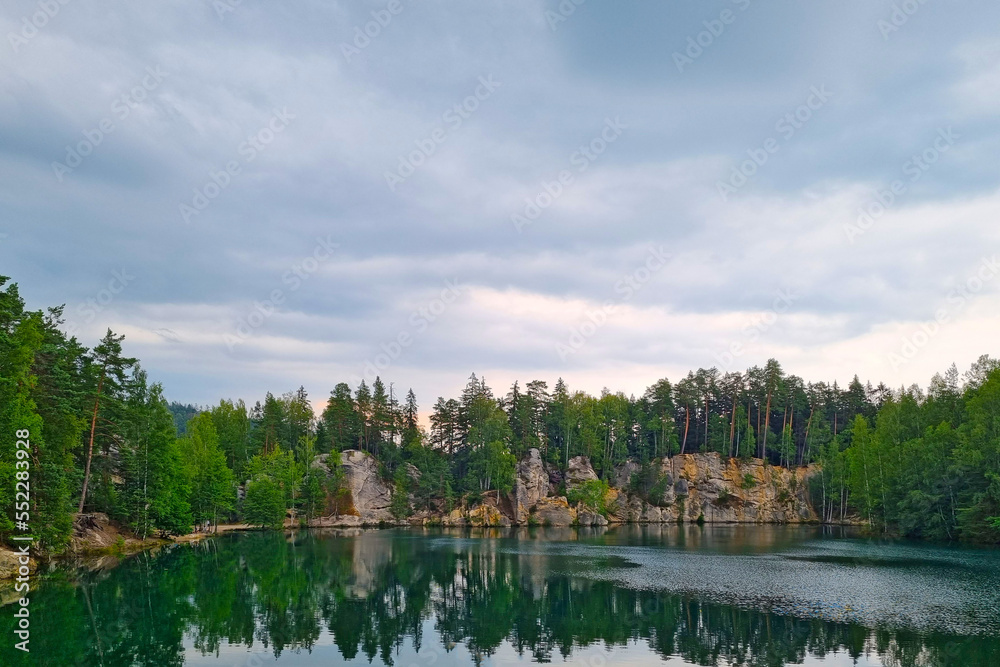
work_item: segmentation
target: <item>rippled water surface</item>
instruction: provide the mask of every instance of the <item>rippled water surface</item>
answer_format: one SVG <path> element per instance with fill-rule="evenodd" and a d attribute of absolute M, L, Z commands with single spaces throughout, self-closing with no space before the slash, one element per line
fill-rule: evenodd
<path fill-rule="evenodd" d="M 621 526 L 611 529 L 393 530 L 231 534 L 194 546 L 175 546 L 93 570 L 60 570 L 46 577 L 32 596 L 32 651 L 29 661 L 11 651 L 9 640 L 0 649 L 0 664 L 67 665 L 309 665 L 330 664 L 423 665 L 569 663 L 594 667 L 609 665 L 1000 665 L 1000 551 L 861 539 L 810 527 L 670 526 Z M 0 632 L 11 638 L 11 605 L 0 610 Z"/>

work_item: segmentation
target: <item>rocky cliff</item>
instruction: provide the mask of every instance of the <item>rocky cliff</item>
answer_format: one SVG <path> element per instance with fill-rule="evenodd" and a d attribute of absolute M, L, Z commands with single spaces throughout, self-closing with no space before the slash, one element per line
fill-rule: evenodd
<path fill-rule="evenodd" d="M 345 487 L 343 495 L 328 499 L 328 515 L 314 521 L 315 526 L 348 526 L 371 525 L 394 522 L 394 517 L 390 511 L 393 489 L 380 478 L 377 461 L 367 453 L 357 450 L 346 450 L 341 453 L 341 466 L 345 476 Z M 325 471 L 329 474 L 328 455 L 318 456 L 312 465 Z"/>
<path fill-rule="evenodd" d="M 488 494 L 480 504 L 439 513 L 424 512 L 410 516 L 408 523 L 489 526 L 530 525 L 566 526 L 570 525 L 595 526 L 613 523 L 801 523 L 819 521 L 808 499 L 809 478 L 818 471 L 812 467 L 791 470 L 770 465 L 761 459 L 724 459 L 718 453 L 681 455 L 655 461 L 644 471 L 648 489 L 641 493 L 634 488 L 633 479 L 643 468 L 631 460 L 614 469 L 602 498 L 594 499 L 594 489 L 604 490 L 588 458 L 580 456 L 570 459 L 565 473 L 546 464 L 536 448 L 518 463 L 514 487 L 508 495 Z M 393 489 L 379 477 L 377 462 L 365 452 L 349 450 L 341 453 L 347 483 L 345 492 L 330 515 L 314 521 L 315 525 L 369 525 L 397 522 L 391 511 Z M 314 465 L 326 468 L 325 457 L 320 457 Z M 590 489 L 590 494 L 580 494 L 581 489 Z"/>

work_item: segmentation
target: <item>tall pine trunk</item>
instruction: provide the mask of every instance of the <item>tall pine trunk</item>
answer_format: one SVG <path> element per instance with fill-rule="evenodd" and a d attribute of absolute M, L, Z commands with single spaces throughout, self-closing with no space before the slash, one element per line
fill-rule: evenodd
<path fill-rule="evenodd" d="M 690 420 L 690 407 L 687 405 L 685 405 L 685 430 L 680 453 L 683 455 L 685 453 L 686 443 L 688 435 Z"/>
<path fill-rule="evenodd" d="M 92 416 L 92 420 L 89 438 L 88 450 L 81 496 L 78 508 L 78 513 L 82 513 L 83 511 L 87 494 L 93 455 L 93 450 L 100 399 L 106 370 L 102 369 L 97 388 Z"/>
<path fill-rule="evenodd" d="M 733 402 L 731 418 L 731 427 L 730 432 L 729 451 L 730 457 L 734 457 L 733 449 L 733 445 L 735 433 L 735 420 L 736 398 L 735 393 Z"/>
<path fill-rule="evenodd" d="M 761 459 L 765 458 L 766 454 L 767 437 L 769 430 L 770 411 L 771 395 L 771 391 L 769 390 L 767 395 L 767 399 L 765 411 L 765 418 L 763 438 L 761 440 Z"/>

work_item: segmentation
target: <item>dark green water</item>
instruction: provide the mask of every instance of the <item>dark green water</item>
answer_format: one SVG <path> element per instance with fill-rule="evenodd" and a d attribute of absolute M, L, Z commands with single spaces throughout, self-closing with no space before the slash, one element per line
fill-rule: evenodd
<path fill-rule="evenodd" d="M 395 530 L 230 534 L 202 544 L 173 546 L 96 571 L 62 569 L 45 577 L 31 598 L 31 657 L 13 650 L 12 606 L 0 607 L 0 665 L 202 665 L 223 666 L 361 664 L 413 666 L 566 662 L 587 667 L 611 665 L 781 665 L 1000 666 L 1000 552 L 851 539 L 814 528 L 706 526 L 624 526 L 611 529 Z"/>

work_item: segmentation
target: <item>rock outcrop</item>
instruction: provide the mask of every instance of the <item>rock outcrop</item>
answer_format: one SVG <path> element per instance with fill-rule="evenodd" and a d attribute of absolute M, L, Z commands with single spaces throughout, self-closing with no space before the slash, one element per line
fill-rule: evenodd
<path fill-rule="evenodd" d="M 545 526 L 566 526 L 573 525 L 577 518 L 577 511 L 571 507 L 565 497 L 546 497 L 536 504 L 529 518 L 529 523 Z"/>
<path fill-rule="evenodd" d="M 600 508 L 577 505 L 558 493 L 563 489 L 572 492 L 586 482 L 600 479 L 586 456 L 571 457 L 564 473 L 543 460 L 539 449 L 531 449 L 517 465 L 512 492 L 502 497 L 494 491 L 484 495 L 478 505 L 461 507 L 445 512 L 441 507 L 424 509 L 411 515 L 408 522 L 419 525 L 498 527 L 514 525 L 577 526 L 603 526 L 613 523 L 798 523 L 819 521 L 808 498 L 809 478 L 817 472 L 816 468 L 783 469 L 759 459 L 744 460 L 723 458 L 717 453 L 686 454 L 652 461 L 652 469 L 628 460 L 609 474 L 611 485 Z M 391 511 L 393 488 L 380 478 L 377 462 L 368 454 L 354 449 L 340 453 L 347 489 L 336 502 L 336 512 L 312 522 L 319 526 L 356 526 L 397 522 Z M 635 474 L 642 471 L 644 490 L 638 495 L 632 485 Z M 411 480 L 419 479 L 419 470 L 407 466 L 406 471 Z M 327 469 L 325 454 L 312 465 Z"/>
<path fill-rule="evenodd" d="M 588 457 L 584 456 L 577 456 L 569 459 L 567 467 L 565 479 L 567 489 L 576 488 L 585 482 L 598 479 L 598 476 L 594 470 Z"/>
<path fill-rule="evenodd" d="M 616 467 L 610 476 L 611 488 L 602 513 L 590 508 L 571 506 L 564 497 L 555 496 L 550 479 L 549 494 L 541 495 L 545 467 L 535 449 L 520 464 L 512 499 L 516 510 L 511 518 L 514 524 L 565 525 L 604 525 L 608 523 L 692 523 L 700 521 L 720 523 L 793 523 L 816 522 L 818 518 L 810 503 L 808 495 L 809 479 L 818 471 L 813 467 L 790 470 L 770 465 L 762 459 L 739 460 L 723 458 L 717 453 L 685 454 L 652 462 L 655 493 L 637 495 L 631 491 L 633 476 L 643 468 L 635 461 L 628 461 Z M 598 477 L 586 456 L 578 456 L 569 460 L 565 476 L 565 487 L 570 490 Z"/>
<path fill-rule="evenodd" d="M 740 460 L 736 459 L 723 459 L 718 453 L 675 456 L 673 462 L 679 478 L 677 483 L 686 482 L 687 491 L 682 508 L 678 507 L 678 517 L 686 521 L 697 521 L 699 517 L 708 522 L 735 523 L 797 523 L 819 521 L 808 499 L 808 480 L 816 471 L 812 468 L 787 469 L 769 465 L 761 459 Z"/>
<path fill-rule="evenodd" d="M 22 565 L 19 559 L 21 557 L 18 552 L 0 547 L 0 580 L 14 579 L 18 576 L 19 570 Z M 27 565 L 29 572 L 34 572 L 36 568 L 37 564 L 34 558 L 29 558 Z"/>
<path fill-rule="evenodd" d="M 494 527 L 511 525 L 511 520 L 502 514 L 498 508 L 492 505 L 484 504 L 476 507 L 469 511 L 466 519 L 468 524 L 474 526 L 489 526 Z"/>
<path fill-rule="evenodd" d="M 374 458 L 365 452 L 357 450 L 344 450 L 341 454 L 341 466 L 345 474 L 346 490 L 342 498 L 335 499 L 339 509 L 333 517 L 328 517 L 316 523 L 324 525 L 369 525 L 392 522 L 394 518 L 390 510 L 393 490 L 379 476 L 378 464 Z M 312 465 L 324 470 L 329 474 L 328 455 L 318 456 Z"/>
<path fill-rule="evenodd" d="M 640 470 L 640 465 L 633 460 L 629 460 L 624 463 L 616 467 L 612 476 L 611 485 L 618 489 L 624 489 L 628 487 L 632 480 L 632 476 Z"/>
<path fill-rule="evenodd" d="M 549 475 L 544 466 L 538 448 L 533 448 L 528 451 L 528 456 L 519 462 L 513 490 L 511 494 L 511 502 L 513 509 L 513 522 L 520 524 L 526 523 L 530 509 L 549 494 Z"/>

